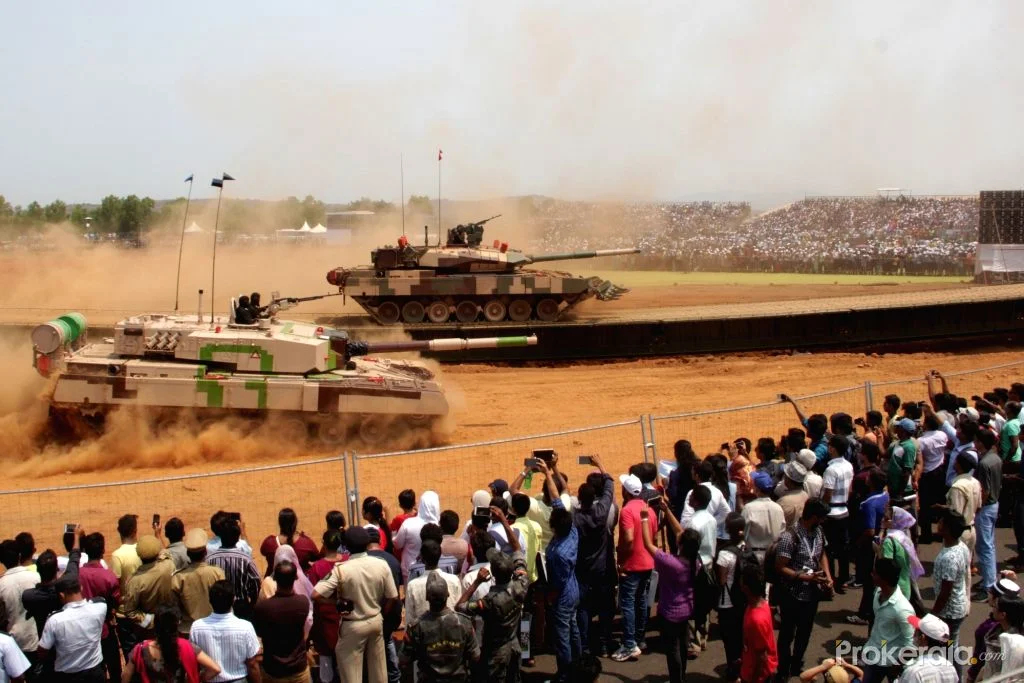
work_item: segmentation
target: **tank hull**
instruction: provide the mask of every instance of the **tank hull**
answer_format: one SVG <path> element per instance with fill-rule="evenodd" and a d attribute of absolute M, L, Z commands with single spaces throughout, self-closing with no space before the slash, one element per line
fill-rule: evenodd
<path fill-rule="evenodd" d="M 583 301 L 593 297 L 606 300 L 616 298 L 625 291 L 598 277 L 586 278 L 559 271 L 524 270 L 508 273 L 440 274 L 430 269 L 406 269 L 389 271 L 382 277 L 372 270 L 355 269 L 347 272 L 344 291 L 377 322 L 384 325 L 425 323 L 443 324 L 453 320 L 461 323 L 517 321 L 555 322 Z"/>

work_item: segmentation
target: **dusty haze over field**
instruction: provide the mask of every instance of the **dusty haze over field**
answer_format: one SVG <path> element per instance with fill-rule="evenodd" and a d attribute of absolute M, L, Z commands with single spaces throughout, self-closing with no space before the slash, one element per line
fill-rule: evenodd
<path fill-rule="evenodd" d="M 168 197 L 185 193 L 180 179 L 195 171 L 198 196 L 209 196 L 208 178 L 226 169 L 239 179 L 228 191 L 234 196 L 273 197 L 308 194 L 336 201 L 367 195 L 397 200 L 399 155 L 405 154 L 406 192 L 436 195 L 436 148 L 445 149 L 444 195 L 463 198 L 538 193 L 568 197 L 681 198 L 703 193 L 800 195 L 805 192 L 864 193 L 880 186 L 900 186 L 918 193 L 958 193 L 1019 185 L 1024 136 L 1015 133 L 1023 105 L 1024 47 L 1017 34 L 1024 23 L 1024 4 L 1010 0 L 981 3 L 915 2 L 628 3 L 577 1 L 557 4 L 399 3 L 291 5 L 268 2 L 144 4 L 8 3 L 0 11 L 1 88 L 16 105 L 0 108 L 4 144 L 0 191 L 13 203 L 96 200 L 109 193 Z"/>

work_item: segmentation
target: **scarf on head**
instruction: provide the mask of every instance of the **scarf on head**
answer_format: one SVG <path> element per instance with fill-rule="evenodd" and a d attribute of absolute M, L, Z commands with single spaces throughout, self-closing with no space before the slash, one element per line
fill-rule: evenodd
<path fill-rule="evenodd" d="M 910 577 L 915 581 L 925 574 L 925 570 L 919 559 L 911 539 L 905 531 L 915 525 L 916 521 L 914 516 L 899 506 L 894 506 L 888 537 L 899 543 L 907 553 L 910 561 Z"/>

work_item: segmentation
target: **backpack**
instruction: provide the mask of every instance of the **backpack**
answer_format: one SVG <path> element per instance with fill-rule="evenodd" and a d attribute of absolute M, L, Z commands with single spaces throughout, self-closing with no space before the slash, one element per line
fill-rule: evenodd
<path fill-rule="evenodd" d="M 733 553 L 737 558 L 733 573 L 733 580 L 731 585 L 721 585 L 720 601 L 727 591 L 733 608 L 746 608 L 746 599 L 741 588 L 741 577 L 745 568 L 749 566 L 761 566 L 754 551 L 745 547 L 741 549 L 734 545 L 728 545 L 718 549 L 718 553 L 727 550 Z M 716 566 L 717 564 L 717 552 L 716 554 Z"/>

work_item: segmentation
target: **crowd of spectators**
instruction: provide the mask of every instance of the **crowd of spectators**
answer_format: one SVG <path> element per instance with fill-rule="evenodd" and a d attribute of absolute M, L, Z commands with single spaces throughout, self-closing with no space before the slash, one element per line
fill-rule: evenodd
<path fill-rule="evenodd" d="M 319 543 L 305 534 L 293 509 L 281 509 L 276 532 L 251 545 L 241 515 L 218 510 L 205 528 L 189 528 L 177 517 L 141 526 L 137 515 L 125 514 L 116 522 L 116 547 L 99 531 L 69 527 L 61 551 L 38 550 L 29 531 L 0 544 L 0 681 L 252 681 L 397 683 L 412 669 L 418 681 L 516 681 L 541 650 L 554 653 L 557 681 L 594 681 L 604 656 L 624 663 L 651 656 L 647 633 L 653 603 L 668 681 L 685 681 L 688 660 L 710 657 L 724 665 L 724 680 L 752 683 L 824 676 L 826 680 L 981 681 L 1024 659 L 1024 605 L 1013 569 L 1024 566 L 1024 497 L 1020 490 L 1022 383 L 970 398 L 956 396 L 940 373 L 929 373 L 926 402 L 886 396 L 884 413 L 806 415 L 794 400 L 795 425 L 782 437 L 738 438 L 700 459 L 684 439 L 675 443 L 675 462 L 637 464 L 614 477 L 597 457 L 590 455 L 591 473 L 572 490 L 554 451 L 536 451 L 510 483 L 498 478 L 460 501 L 441 501 L 434 491 L 401 491 L 394 517 L 376 496 L 362 500 L 360 520 L 347 520 L 339 510 L 327 511 Z M 836 658 L 804 665 L 817 607 L 836 593 L 862 590 L 859 611 L 847 619 L 885 659 L 851 662 Z M 991 604 L 992 616 L 978 629 L 974 665 L 966 670 L 957 653 L 972 600 Z M 1018 555 L 999 573 L 994 540 L 1001 512 L 1015 531 Z M 929 580 L 916 553 L 920 544 L 941 543 Z M 919 585 L 933 582 L 935 599 L 925 603 Z"/>
<path fill-rule="evenodd" d="M 535 239 L 529 249 L 539 252 L 557 252 L 637 246 L 644 254 L 630 258 L 632 267 L 686 271 L 733 271 L 886 274 L 973 274 L 979 210 L 978 197 L 878 197 L 811 197 L 754 216 L 748 203 L 728 202 L 604 204 L 548 200 L 538 205 L 533 224 Z"/>

